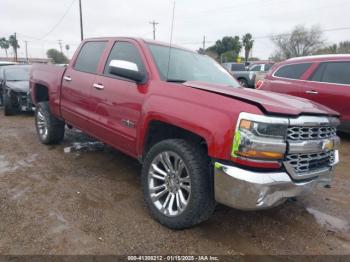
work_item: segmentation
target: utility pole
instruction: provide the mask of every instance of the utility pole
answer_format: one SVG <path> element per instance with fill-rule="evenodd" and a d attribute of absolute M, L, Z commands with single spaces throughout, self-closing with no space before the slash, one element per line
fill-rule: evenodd
<path fill-rule="evenodd" d="M 61 53 L 63 54 L 62 41 L 63 40 L 58 40 L 58 41 L 60 48 Z"/>
<path fill-rule="evenodd" d="M 204 35 L 203 40 L 203 50 L 205 50 L 206 38 Z"/>
<path fill-rule="evenodd" d="M 25 45 L 26 59 L 27 63 L 29 63 L 28 52 L 28 41 L 25 41 Z"/>
<path fill-rule="evenodd" d="M 152 22 L 148 22 L 153 25 L 153 40 L 157 39 L 156 38 L 156 25 L 160 24 L 154 20 Z"/>
<path fill-rule="evenodd" d="M 80 30 L 81 36 L 81 40 L 82 42 L 84 38 L 83 29 L 83 24 L 82 9 L 81 0 L 79 0 L 79 4 L 80 20 Z"/>

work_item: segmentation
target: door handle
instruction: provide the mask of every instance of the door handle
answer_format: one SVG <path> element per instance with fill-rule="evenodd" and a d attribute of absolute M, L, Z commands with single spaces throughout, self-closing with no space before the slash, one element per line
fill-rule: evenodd
<path fill-rule="evenodd" d="M 95 88 L 99 90 L 105 89 L 103 88 L 105 87 L 101 84 L 94 83 L 93 86 Z"/>
<path fill-rule="evenodd" d="M 72 78 L 69 76 L 64 76 L 64 80 L 68 81 L 72 81 Z"/>
<path fill-rule="evenodd" d="M 313 90 L 309 90 L 305 92 L 308 94 L 310 94 L 317 95 L 318 93 L 318 92 Z"/>

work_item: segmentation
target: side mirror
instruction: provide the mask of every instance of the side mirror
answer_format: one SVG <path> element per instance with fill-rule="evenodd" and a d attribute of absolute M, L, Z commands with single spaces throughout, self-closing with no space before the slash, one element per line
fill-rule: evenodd
<path fill-rule="evenodd" d="M 133 80 L 139 83 L 142 83 L 145 79 L 145 75 L 139 71 L 138 65 L 132 62 L 121 60 L 111 60 L 110 64 L 109 65 L 109 73 L 118 76 Z"/>

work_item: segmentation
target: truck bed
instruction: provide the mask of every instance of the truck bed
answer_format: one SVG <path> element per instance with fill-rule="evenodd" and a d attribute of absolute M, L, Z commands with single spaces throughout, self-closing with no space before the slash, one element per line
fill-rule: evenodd
<path fill-rule="evenodd" d="M 42 85 L 50 88 L 49 89 L 50 105 L 51 109 L 55 115 L 60 116 L 60 109 L 59 109 L 62 79 L 67 67 L 55 65 L 41 64 L 34 64 L 31 69 L 30 82 L 30 89 L 33 103 L 36 104 L 37 99 L 36 98 L 37 94 L 33 90 L 34 85 Z"/>

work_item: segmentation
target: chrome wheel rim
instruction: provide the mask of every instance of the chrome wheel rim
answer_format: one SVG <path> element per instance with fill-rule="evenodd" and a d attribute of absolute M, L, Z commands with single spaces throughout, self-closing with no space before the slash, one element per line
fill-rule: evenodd
<path fill-rule="evenodd" d="M 156 156 L 152 162 L 148 174 L 148 182 L 150 198 L 155 207 L 163 214 L 170 217 L 177 216 L 184 212 L 189 202 L 191 194 L 191 182 L 187 166 L 181 157 L 174 152 L 166 151 L 168 152 L 163 152 Z"/>
<path fill-rule="evenodd" d="M 47 122 L 45 116 L 41 113 L 40 109 L 37 113 L 36 123 L 37 125 L 38 131 L 40 136 L 44 139 L 47 137 L 48 131 Z"/>

